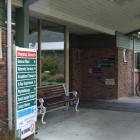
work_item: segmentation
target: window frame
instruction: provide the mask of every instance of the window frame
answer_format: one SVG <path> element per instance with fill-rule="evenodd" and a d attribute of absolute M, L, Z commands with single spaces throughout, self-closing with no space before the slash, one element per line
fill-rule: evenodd
<path fill-rule="evenodd" d="M 2 50 L 2 29 L 0 27 L 0 62 L 1 62 L 3 57 Z"/>
<path fill-rule="evenodd" d="M 140 69 L 136 68 L 137 64 L 137 58 L 136 60 L 137 57 L 138 52 L 140 55 L 140 52 L 138 51 L 134 51 L 134 72 L 140 72 Z"/>
<path fill-rule="evenodd" d="M 69 83 L 69 34 L 68 36 L 69 32 L 66 26 L 62 26 L 64 27 L 64 86 L 65 84 L 68 91 L 69 89 L 69 85 L 68 87 Z M 38 38 L 38 51 L 37 49 L 38 56 L 38 61 L 37 59 L 38 63 L 37 61 L 38 65 L 38 77 L 37 79 L 38 87 L 43 87 L 48 86 L 50 85 L 42 85 L 41 76 L 41 70 L 42 72 L 41 65 L 41 37 L 42 27 L 42 23 L 44 20 L 45 19 L 36 18 L 36 19 L 38 22 L 37 28 Z"/>

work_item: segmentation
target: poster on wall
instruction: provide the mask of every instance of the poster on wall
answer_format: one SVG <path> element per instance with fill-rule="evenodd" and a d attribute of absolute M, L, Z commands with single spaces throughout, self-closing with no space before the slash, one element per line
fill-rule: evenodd
<path fill-rule="evenodd" d="M 35 123 L 37 119 L 37 53 L 35 49 L 19 48 L 18 46 L 16 49 L 16 74 L 15 72 L 16 78 L 16 130 L 20 130 L 21 132 L 21 138 L 23 139 L 32 134 L 35 132 Z"/>

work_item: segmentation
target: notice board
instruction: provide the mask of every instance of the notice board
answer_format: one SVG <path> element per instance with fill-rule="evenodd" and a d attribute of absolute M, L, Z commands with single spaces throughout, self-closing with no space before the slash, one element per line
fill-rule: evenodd
<path fill-rule="evenodd" d="M 16 49 L 16 59 L 15 63 L 16 70 L 15 74 L 16 78 L 16 118 L 16 129 L 21 131 L 21 137 L 23 140 L 26 136 L 27 137 L 35 132 L 35 123 L 37 119 L 37 53 L 35 49 L 19 48 L 18 46 Z"/>

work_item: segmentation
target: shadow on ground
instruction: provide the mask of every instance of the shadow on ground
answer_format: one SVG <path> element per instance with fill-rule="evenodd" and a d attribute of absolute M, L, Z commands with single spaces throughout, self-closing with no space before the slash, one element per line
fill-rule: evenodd
<path fill-rule="evenodd" d="M 140 113 L 140 98 L 138 97 L 128 97 L 126 98 L 121 98 L 117 100 L 94 100 L 90 101 L 84 100 L 80 101 L 80 107 L 83 108 L 98 109 L 107 110 L 118 111 L 129 112 L 133 112 Z"/>

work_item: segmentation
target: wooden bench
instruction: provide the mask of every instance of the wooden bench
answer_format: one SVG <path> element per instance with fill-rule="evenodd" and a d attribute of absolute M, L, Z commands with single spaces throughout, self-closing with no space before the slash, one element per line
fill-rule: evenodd
<path fill-rule="evenodd" d="M 57 85 L 53 86 L 45 87 L 38 88 L 39 92 L 38 97 L 38 110 L 39 114 L 41 114 L 42 115 L 41 120 L 42 124 L 45 124 L 44 117 L 47 112 L 49 112 L 60 109 L 66 109 L 68 110 L 70 105 L 71 106 L 74 105 L 75 107 L 75 111 L 78 112 L 79 99 L 77 91 L 68 92 L 67 93 L 65 88 L 64 85 Z"/>

